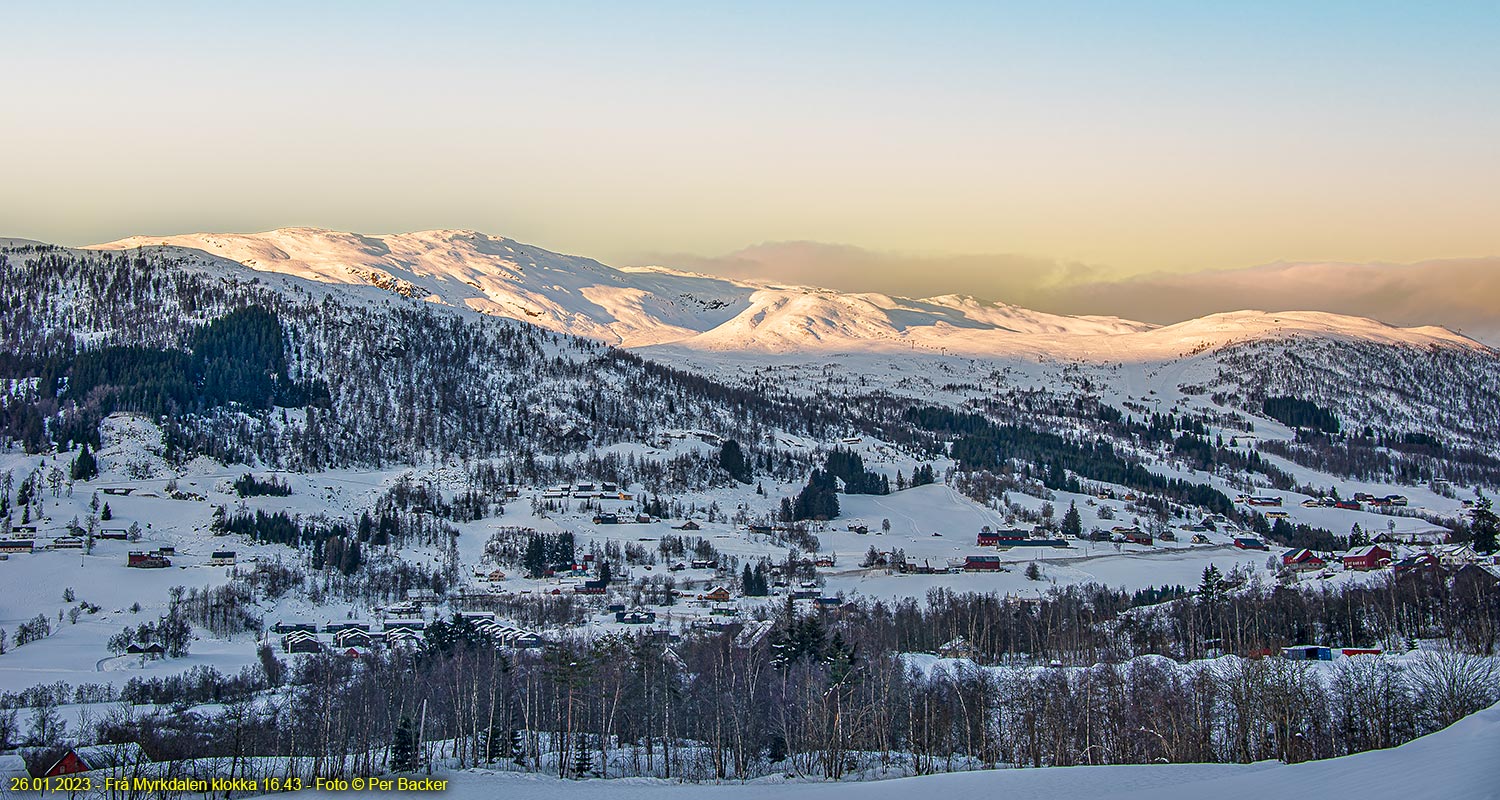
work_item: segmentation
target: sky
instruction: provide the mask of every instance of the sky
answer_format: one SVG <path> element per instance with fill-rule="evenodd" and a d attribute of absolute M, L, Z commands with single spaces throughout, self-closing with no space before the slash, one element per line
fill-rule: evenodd
<path fill-rule="evenodd" d="M 1252 277 L 1292 286 L 1268 301 L 1315 306 L 1305 287 L 1328 287 L 1329 276 L 1405 274 L 1431 295 L 1431 265 L 1460 263 L 1489 292 L 1500 247 L 1500 7 L 1497 3 L 1366 2 L 908 3 L 159 3 L 7 4 L 0 60 L 0 234 L 80 245 L 132 235 L 316 226 L 374 233 L 468 227 L 618 264 L 666 264 L 847 288 L 1034 301 L 1060 311 L 1098 312 L 1101 300 L 1120 299 L 1122 315 L 1157 320 L 1236 302 L 1235 283 L 1201 276 L 1277 265 L 1326 266 L 1315 282 L 1264 269 Z M 1442 295 L 1417 313 L 1378 291 L 1360 302 L 1369 315 L 1441 316 Z"/>

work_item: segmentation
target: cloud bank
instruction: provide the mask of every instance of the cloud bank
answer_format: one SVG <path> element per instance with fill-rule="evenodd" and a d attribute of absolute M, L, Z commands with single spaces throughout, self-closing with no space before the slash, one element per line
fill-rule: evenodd
<path fill-rule="evenodd" d="M 1442 325 L 1492 345 L 1500 345 L 1500 256 L 1433 260 L 1410 263 L 1283 262 L 1240 269 L 1179 273 L 1156 273 L 1117 278 L 1105 267 L 1012 254 L 926 256 L 872 251 L 852 246 L 803 241 L 762 243 L 717 258 L 665 253 L 651 257 L 654 263 L 736 278 L 801 283 L 849 291 L 877 292 L 916 297 L 958 293 L 1059 313 L 1111 315 L 1166 325 L 1212 313 L 1250 309 L 1273 311 L 1312 310 L 1368 317 L 1398 326 Z"/>

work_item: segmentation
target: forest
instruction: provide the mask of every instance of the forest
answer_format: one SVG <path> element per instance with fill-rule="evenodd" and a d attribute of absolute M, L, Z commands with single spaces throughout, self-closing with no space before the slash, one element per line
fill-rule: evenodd
<path fill-rule="evenodd" d="M 1244 577 L 1207 571 L 1197 591 L 1134 596 L 1095 586 L 1061 588 L 1037 603 L 944 592 L 891 605 L 858 601 L 831 612 L 799 613 L 789 605 L 736 628 L 663 639 L 644 634 L 553 638 L 542 649 L 497 649 L 462 616 L 432 627 L 418 647 L 377 651 L 362 659 L 317 655 L 286 663 L 271 648 L 262 648 L 259 666 L 219 681 L 200 675 L 86 690 L 95 699 L 182 706 L 171 712 L 138 707 L 107 715 L 88 736 L 103 741 L 139 740 L 156 759 L 202 758 L 250 770 L 248 755 L 278 755 L 277 769 L 295 768 L 303 777 L 353 775 L 433 763 L 548 772 L 565 777 L 648 775 L 693 780 L 741 779 L 776 773 L 835 779 L 854 773 L 912 774 L 1007 765 L 1043 766 L 1104 763 L 1298 761 L 1389 747 L 1443 726 L 1497 699 L 1496 634 L 1500 613 L 1494 595 L 1443 580 L 1402 579 L 1381 585 L 1308 591 L 1240 584 Z M 1307 640 L 1401 651 L 1423 643 L 1404 659 L 1358 655 L 1321 667 L 1275 657 L 1276 643 Z M 61 686 L 0 698 L 0 707 L 40 707 L 45 717 L 77 692 Z M 189 709 L 196 701 L 223 704 L 212 716 Z M 965 657 L 941 662 L 923 654 L 940 650 Z M 12 725 L 9 734 L 21 743 L 32 733 Z"/>

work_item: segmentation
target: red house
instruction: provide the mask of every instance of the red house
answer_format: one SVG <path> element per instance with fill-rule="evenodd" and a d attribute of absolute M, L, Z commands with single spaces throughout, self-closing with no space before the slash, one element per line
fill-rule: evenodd
<path fill-rule="evenodd" d="M 1380 545 L 1376 544 L 1353 549 L 1345 553 L 1342 557 L 1342 561 L 1346 569 L 1365 571 L 1378 569 L 1390 563 L 1393 557 L 1393 552 Z"/>
<path fill-rule="evenodd" d="M 1283 565 L 1295 571 L 1314 571 L 1326 567 L 1326 562 L 1311 551 L 1306 549 L 1289 550 L 1284 553 L 1281 560 Z"/>
<path fill-rule="evenodd" d="M 976 543 L 980 546 L 1000 546 L 1009 542 L 1024 541 L 1030 539 L 1030 533 L 1023 530 L 1011 530 L 989 531 L 979 532 Z"/>
<path fill-rule="evenodd" d="M 999 556 L 995 555 L 970 555 L 965 559 L 964 569 L 967 571 L 999 571 L 1001 567 L 1001 560 Z"/>
<path fill-rule="evenodd" d="M 96 745 L 69 749 L 44 773 L 43 777 L 52 777 L 109 768 L 117 768 L 149 763 L 150 759 L 138 743 L 129 743 Z"/>

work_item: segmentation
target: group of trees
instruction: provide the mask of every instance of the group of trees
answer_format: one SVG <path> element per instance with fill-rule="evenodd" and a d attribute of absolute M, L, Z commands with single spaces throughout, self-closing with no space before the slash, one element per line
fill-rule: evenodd
<path fill-rule="evenodd" d="M 930 406 L 908 408 L 904 416 L 913 426 L 939 434 L 955 437 L 949 451 L 963 471 L 1000 473 L 1020 469 L 1041 482 L 1047 489 L 1084 493 L 1083 479 L 1129 487 L 1187 505 L 1198 506 L 1217 513 L 1234 513 L 1233 503 L 1222 492 L 1206 484 L 1164 477 L 1148 470 L 1139 461 L 1123 457 L 1112 442 L 1101 436 L 1088 441 L 1071 439 L 1057 433 L 1008 424 L 999 424 L 980 414 Z"/>
<path fill-rule="evenodd" d="M 1308 428 L 1328 433 L 1338 433 L 1340 429 L 1339 420 L 1333 412 L 1310 401 L 1294 397 L 1279 396 L 1265 398 L 1261 405 L 1261 410 L 1264 415 L 1294 428 Z"/>
<path fill-rule="evenodd" d="M 804 488 L 792 499 L 783 498 L 782 509 L 783 519 L 790 521 L 813 520 L 829 520 L 837 517 L 840 509 L 838 498 L 838 482 L 835 476 L 823 469 L 813 469 Z"/>
<path fill-rule="evenodd" d="M 558 566 L 570 567 L 575 563 L 576 553 L 574 533 L 566 531 L 555 534 L 540 533 L 533 531 L 528 534 L 524 551 L 520 563 L 531 577 L 540 577 Z"/>
<path fill-rule="evenodd" d="M 741 577 L 741 591 L 745 596 L 754 597 L 763 597 L 769 595 L 769 571 L 765 558 L 754 562 L 746 561 L 743 566 Z"/>
<path fill-rule="evenodd" d="M 216 533 L 239 534 L 258 542 L 284 544 L 308 553 L 312 570 L 334 569 L 347 576 L 352 575 L 359 570 L 364 561 L 363 544 L 370 539 L 360 540 L 345 522 L 315 520 L 304 522 L 285 512 L 268 512 L 257 510 L 252 514 L 247 511 L 230 515 L 217 512 L 214 523 Z"/>
<path fill-rule="evenodd" d="M 740 629 L 696 632 L 672 643 L 646 635 L 575 636 L 529 651 L 499 650 L 460 616 L 429 626 L 420 649 L 375 652 L 363 660 L 314 655 L 292 663 L 277 694 L 204 699 L 193 683 L 152 689 L 149 701 L 166 707 L 176 701 L 224 703 L 224 712 L 209 716 L 150 710 L 112 716 L 98 734 L 142 741 L 158 759 L 274 757 L 256 763 L 299 763 L 303 778 L 413 769 L 434 762 L 546 771 L 563 777 L 641 775 L 697 780 L 751 778 L 776 772 L 836 779 L 853 771 L 929 772 L 1006 764 L 1035 766 L 1108 763 L 1298 761 L 1393 746 L 1494 702 L 1500 682 L 1481 642 L 1463 635 L 1413 659 L 1348 658 L 1327 674 L 1280 658 L 1226 658 L 1185 662 L 1155 654 L 1194 641 L 1214 654 L 1332 635 L 1339 628 L 1363 643 L 1389 637 L 1441 635 L 1449 602 L 1494 624 L 1500 612 L 1433 584 L 1400 601 L 1398 617 L 1382 621 L 1393 585 L 1302 600 L 1275 589 L 1263 594 L 1213 570 L 1193 597 L 1177 586 L 1134 598 L 1099 587 L 1075 587 L 1023 606 L 998 597 L 935 592 L 927 604 L 856 602 L 838 614 L 799 614 L 789 607 Z M 921 668 L 906 653 L 934 650 L 962 640 L 974 659 Z M 1364 618 L 1351 635 L 1346 617 L 1326 617 L 1336 605 Z M 263 676 L 233 684 L 249 694 L 273 684 Z M 1255 621 L 1237 642 L 1224 623 Z"/>
<path fill-rule="evenodd" d="M 233 482 L 233 487 L 238 497 L 265 496 L 278 496 L 282 497 L 291 495 L 291 487 L 287 482 L 277 479 L 274 475 L 264 480 L 257 478 L 250 473 L 245 473 Z"/>

